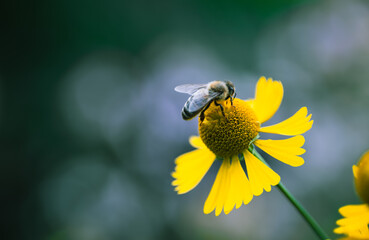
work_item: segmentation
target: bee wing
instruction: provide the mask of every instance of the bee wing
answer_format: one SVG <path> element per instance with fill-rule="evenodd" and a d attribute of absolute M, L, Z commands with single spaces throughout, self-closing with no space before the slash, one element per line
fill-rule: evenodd
<path fill-rule="evenodd" d="M 202 88 L 197 91 L 189 98 L 185 104 L 184 108 L 192 115 L 194 116 L 200 112 L 215 98 L 220 94 L 218 93 L 210 93 L 205 89 L 207 88 Z"/>
<path fill-rule="evenodd" d="M 207 85 L 208 84 L 186 84 L 182 85 L 176 86 L 174 90 L 181 93 L 186 93 L 192 95 L 196 92 L 201 89 L 205 89 Z"/>

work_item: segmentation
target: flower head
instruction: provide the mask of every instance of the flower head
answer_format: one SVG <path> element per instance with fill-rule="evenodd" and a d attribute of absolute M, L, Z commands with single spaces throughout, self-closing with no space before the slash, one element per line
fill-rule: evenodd
<path fill-rule="evenodd" d="M 211 151 L 218 156 L 224 158 L 231 158 L 232 156 L 236 156 L 241 153 L 246 149 L 248 149 L 250 143 L 258 134 L 260 126 L 254 111 L 248 103 L 240 99 L 234 99 L 232 104 L 230 101 L 226 101 L 222 104 L 224 108 L 224 116 L 217 106 L 213 104 L 209 107 L 205 114 L 206 118 L 203 122 L 199 122 L 199 133 L 202 140 Z"/>
<path fill-rule="evenodd" d="M 209 108 L 204 112 L 205 119 L 199 122 L 199 131 L 200 137 L 194 136 L 190 137 L 190 144 L 197 149 L 182 155 L 175 160 L 176 167 L 172 175 L 175 180 L 171 183 L 179 194 L 184 194 L 196 187 L 216 159 L 221 159 L 222 163 L 219 170 L 212 188 L 204 205 L 204 213 L 207 214 L 215 210 L 215 215 L 219 215 L 222 211 L 226 214 L 232 211 L 234 207 L 239 208 L 243 203 L 248 204 L 254 196 L 261 195 L 264 190 L 268 192 L 280 181 L 280 176 L 260 160 L 254 156 L 254 145 L 278 160 L 295 167 L 300 166 L 305 162 L 301 156 L 305 151 L 302 147 L 306 139 L 301 135 L 312 127 L 313 122 L 307 112 L 307 108 L 303 107 L 292 116 L 284 121 L 274 125 L 265 127 L 261 125 L 271 118 L 279 108 L 283 97 L 283 86 L 281 82 L 261 77 L 258 82 L 256 88 L 255 98 L 250 100 L 230 99 L 210 104 Z M 260 140 L 258 134 L 262 132 L 283 135 L 292 137 L 280 140 Z M 246 167 L 246 173 L 241 164 L 244 159 Z"/>
<path fill-rule="evenodd" d="M 368 188 L 369 190 L 369 150 L 360 159 L 357 166 L 353 164 L 353 172 L 355 185 L 357 193 L 364 203 L 359 205 L 348 205 L 340 208 L 339 211 L 344 218 L 340 219 L 335 223 L 340 226 L 333 230 L 336 234 L 345 234 L 351 239 L 369 239 L 369 195 Z"/>

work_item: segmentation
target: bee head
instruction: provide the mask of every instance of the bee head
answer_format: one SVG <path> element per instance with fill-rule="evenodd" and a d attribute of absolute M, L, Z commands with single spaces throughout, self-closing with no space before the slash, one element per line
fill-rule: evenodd
<path fill-rule="evenodd" d="M 234 84 L 230 81 L 226 81 L 226 85 L 228 89 L 230 97 L 231 95 L 232 97 L 235 93 L 235 89 Z"/>

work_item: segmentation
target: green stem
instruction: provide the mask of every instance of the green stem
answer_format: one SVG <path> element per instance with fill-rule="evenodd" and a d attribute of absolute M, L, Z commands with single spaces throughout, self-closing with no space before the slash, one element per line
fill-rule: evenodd
<path fill-rule="evenodd" d="M 281 181 L 277 186 L 279 189 L 287 198 L 298 211 L 313 230 L 321 240 L 329 240 L 329 238 L 316 221 L 309 213 L 296 199 L 288 190 L 283 184 Z M 255 149 L 251 148 L 250 151 L 251 153 L 265 164 L 269 166 L 265 161 L 263 158 Z"/>
<path fill-rule="evenodd" d="M 287 189 L 283 184 L 281 181 L 277 186 L 279 189 L 288 199 L 295 207 L 307 222 L 314 231 L 318 236 L 321 240 L 325 240 L 330 239 L 316 221 L 309 213 L 293 196 Z"/>

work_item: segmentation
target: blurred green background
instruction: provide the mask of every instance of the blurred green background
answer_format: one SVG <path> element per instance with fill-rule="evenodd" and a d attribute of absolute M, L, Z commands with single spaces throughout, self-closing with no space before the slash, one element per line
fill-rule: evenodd
<path fill-rule="evenodd" d="M 351 167 L 369 146 L 369 6 L 367 1 L 307 1 L 303 0 L 229 1 L 141 1 L 110 0 L 102 1 L 5 1 L 1 3 L 0 72 L 1 206 L 2 239 L 98 240 L 103 239 L 299 239 L 317 239 L 312 231 L 276 188 L 226 216 L 203 215 L 202 208 L 215 177 L 219 163 L 214 165 L 201 183 L 189 193 L 178 197 L 170 184 L 175 157 L 189 150 L 188 137 L 197 134 L 197 120 L 186 122 L 181 119 L 181 109 L 187 97 L 172 90 L 177 85 L 187 83 L 204 83 L 214 80 L 230 80 L 235 83 L 238 97 L 246 99 L 254 96 L 255 84 L 261 75 L 283 81 L 285 93 L 281 108 L 269 123 L 274 123 L 289 117 L 302 106 L 307 106 L 315 121 L 312 129 L 306 135 L 305 166 L 293 168 L 266 156 L 273 169 L 280 174 L 284 183 L 332 237 L 339 206 L 360 203 L 353 189 Z"/>

